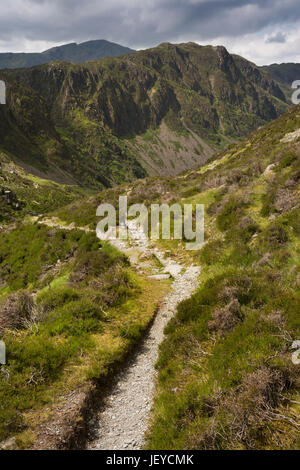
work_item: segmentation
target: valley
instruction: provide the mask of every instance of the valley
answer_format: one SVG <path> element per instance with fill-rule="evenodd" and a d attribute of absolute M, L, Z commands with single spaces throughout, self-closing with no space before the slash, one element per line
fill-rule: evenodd
<path fill-rule="evenodd" d="M 53 179 L 59 183 L 72 183 L 88 189 L 98 190 L 152 175 L 173 175 L 202 164 L 215 152 L 248 135 L 251 131 L 275 118 L 288 109 L 289 105 L 280 86 L 266 74 L 251 63 L 241 57 L 230 55 L 224 47 L 200 46 L 193 43 L 174 45 L 167 43 L 152 49 L 128 54 L 119 58 L 107 58 L 82 64 L 55 62 L 35 67 L 11 70 L 0 70 L 0 77 L 7 85 L 7 105 L 0 107 L 0 150 L 20 166 L 45 179 Z"/>

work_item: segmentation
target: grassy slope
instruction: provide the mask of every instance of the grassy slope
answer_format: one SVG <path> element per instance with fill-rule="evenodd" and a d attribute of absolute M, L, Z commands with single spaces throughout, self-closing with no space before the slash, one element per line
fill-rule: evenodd
<path fill-rule="evenodd" d="M 15 435 L 19 448 L 28 448 L 34 444 L 42 424 L 48 421 L 61 401 L 61 397 L 73 391 L 77 394 L 99 380 L 104 381 L 115 371 L 141 336 L 152 319 L 158 304 L 168 288 L 168 282 L 163 283 L 157 290 L 157 281 L 150 281 L 138 275 L 132 270 L 126 257 L 106 243 L 102 247 L 94 234 L 75 229 L 70 231 L 46 227 L 29 221 L 17 224 L 15 229 L 2 234 L 0 246 L 0 276 L 2 283 L 0 291 L 0 337 L 5 341 L 7 350 L 7 365 L 0 368 L 0 441 Z"/>
<path fill-rule="evenodd" d="M 167 336 L 161 348 L 158 364 L 159 382 L 147 447 L 151 449 L 293 449 L 299 447 L 299 366 L 293 365 L 290 348 L 293 341 L 299 338 L 300 276 L 300 253 L 299 166 L 300 142 L 296 135 L 290 142 L 284 137 L 300 128 L 300 108 L 296 107 L 282 117 L 252 134 L 247 140 L 220 153 L 205 166 L 175 178 L 153 178 L 104 192 L 83 202 L 76 202 L 58 212 L 60 218 L 69 223 L 74 219 L 82 225 L 94 226 L 93 215 L 98 204 L 107 200 L 117 205 L 118 194 L 129 193 L 129 203 L 142 202 L 147 204 L 158 202 L 204 203 L 206 207 L 206 244 L 200 252 L 186 252 L 182 243 L 175 241 L 160 241 L 161 246 L 172 251 L 175 257 L 202 265 L 200 289 L 190 299 L 180 305 L 176 316 L 167 327 Z"/>
<path fill-rule="evenodd" d="M 0 224 L 6 224 L 12 222 L 16 219 L 24 218 L 27 215 L 38 215 L 58 208 L 64 206 L 74 200 L 86 196 L 89 192 L 75 185 L 65 185 L 56 183 L 50 180 L 46 180 L 33 175 L 23 169 L 19 166 L 13 163 L 11 159 L 4 153 L 0 152 Z"/>
<path fill-rule="evenodd" d="M 296 107 L 277 120 L 253 133 L 247 140 L 220 153 L 204 167 L 175 178 L 153 178 L 104 192 L 83 202 L 74 203 L 58 212 L 61 220 L 72 221 L 93 227 L 95 209 L 100 202 L 107 201 L 117 204 L 118 194 L 128 193 L 130 203 L 143 202 L 147 204 L 158 202 L 204 203 L 206 207 L 206 244 L 200 252 L 185 252 L 183 244 L 176 241 L 161 241 L 161 246 L 172 251 L 173 256 L 202 265 L 201 286 L 191 298 L 180 305 L 176 316 L 166 329 L 167 336 L 161 348 L 158 364 L 159 381 L 147 446 L 151 449 L 293 449 L 299 447 L 299 367 L 293 364 L 290 349 L 292 342 L 299 337 L 300 277 L 299 175 L 300 147 L 299 137 L 284 138 L 300 128 L 300 108 Z"/>
<path fill-rule="evenodd" d="M 300 275 L 300 211 L 299 207 L 300 145 L 297 138 L 289 143 L 280 142 L 284 135 L 300 128 L 300 108 L 297 107 L 273 123 L 257 131 L 246 141 L 220 156 L 214 164 L 177 180 L 177 191 L 186 196 L 181 202 L 206 203 L 206 245 L 193 259 L 202 264 L 201 286 L 192 298 L 180 305 L 176 317 L 167 328 L 167 336 L 161 348 L 158 364 L 159 380 L 152 422 L 147 447 L 152 449 L 299 449 L 299 366 L 293 365 L 290 347 L 294 339 L 299 339 Z M 263 173 L 270 164 L 275 165 L 268 173 Z"/>
<path fill-rule="evenodd" d="M 299 335 L 299 143 L 297 138 L 289 142 L 280 139 L 300 128 L 300 108 L 296 107 L 282 117 L 251 135 L 249 139 L 219 154 L 206 166 L 175 178 L 152 178 L 106 191 L 58 210 L 53 214 L 67 223 L 74 222 L 79 226 L 95 227 L 95 209 L 100 202 L 117 202 L 118 195 L 128 191 L 130 202 L 190 202 L 206 204 L 206 245 L 200 252 L 188 253 L 177 241 L 161 242 L 162 246 L 172 250 L 174 255 L 202 265 L 201 286 L 192 298 L 181 304 L 174 320 L 169 324 L 158 362 L 159 381 L 151 429 L 148 438 L 148 447 L 154 449 L 203 448 L 207 449 L 244 448 L 299 448 L 298 420 L 299 416 L 299 366 L 292 365 L 290 345 Z M 138 297 L 138 280 L 130 275 L 124 257 L 109 248 L 99 251 L 94 236 L 76 231 L 55 230 L 27 223 L 2 237 L 0 275 L 6 284 L 2 286 L 2 299 L 5 303 L 14 290 L 37 291 L 37 329 L 32 323 L 17 325 L 17 333 L 5 333 L 13 354 L 9 365 L 14 371 L 12 375 L 6 374 L 1 383 L 2 391 L 7 400 L 9 379 L 13 381 L 14 401 L 23 396 L 22 402 L 1 409 L 5 416 L 2 432 L 4 437 L 17 431 L 6 423 L 16 423 L 22 433 L 25 409 L 38 410 L 48 398 L 47 391 L 60 384 L 67 365 L 80 360 L 79 348 L 86 354 L 94 350 L 93 335 L 103 334 L 107 326 L 102 309 L 106 312 L 113 325 L 117 317 L 117 337 L 124 338 L 124 302 Z M 10 301 L 18 315 L 19 305 L 29 305 L 23 295 Z M 135 315 L 131 330 L 140 334 L 141 318 Z M 44 363 L 40 362 L 42 343 L 37 340 L 40 334 L 45 340 Z M 108 357 L 113 361 L 123 356 L 122 350 Z M 91 375 L 80 374 L 81 385 Z M 128 347 L 136 337 L 134 332 L 129 338 Z M 153 313 L 152 309 L 144 322 L 149 321 Z M 25 438 L 23 433 L 19 439 L 22 446 Z M 153 294 L 158 294 L 152 286 L 148 286 Z M 27 343 L 21 342 L 25 334 Z M 94 375 L 102 375 L 99 369 Z"/>

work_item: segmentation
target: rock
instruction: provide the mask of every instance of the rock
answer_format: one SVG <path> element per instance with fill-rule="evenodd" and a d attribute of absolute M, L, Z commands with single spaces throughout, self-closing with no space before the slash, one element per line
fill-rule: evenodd
<path fill-rule="evenodd" d="M 147 276 L 151 279 L 158 280 L 162 280 L 169 279 L 171 277 L 170 274 L 159 274 L 155 275 Z"/>
<path fill-rule="evenodd" d="M 275 171 L 273 171 L 276 166 L 275 164 L 272 164 L 268 166 L 264 172 L 264 175 L 268 175 L 273 173 Z"/>
<path fill-rule="evenodd" d="M 283 143 L 288 143 L 294 141 L 300 137 L 300 129 L 297 130 L 293 132 L 289 133 L 288 133 L 279 141 Z"/>
<path fill-rule="evenodd" d="M 0 450 L 13 450 L 18 448 L 15 437 L 13 437 L 9 439 L 0 443 Z"/>
<path fill-rule="evenodd" d="M 266 253 L 258 262 L 254 263 L 255 265 L 259 267 L 260 266 L 271 265 L 271 255 L 270 253 Z"/>
<path fill-rule="evenodd" d="M 169 264 L 165 267 L 164 272 L 164 273 L 168 273 L 174 278 L 178 276 L 182 270 L 182 266 L 181 266 L 177 264 Z"/>
<path fill-rule="evenodd" d="M 290 275 L 294 274 L 294 273 L 297 269 L 297 265 L 293 265 L 289 272 Z"/>
<path fill-rule="evenodd" d="M 145 252 L 140 256 L 140 260 L 144 260 L 149 259 L 150 256 L 151 258 L 151 253 L 147 252 Z"/>

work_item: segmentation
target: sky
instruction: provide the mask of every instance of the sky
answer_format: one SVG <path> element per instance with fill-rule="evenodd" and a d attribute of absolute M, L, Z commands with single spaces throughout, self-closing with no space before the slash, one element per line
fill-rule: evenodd
<path fill-rule="evenodd" d="M 286 62 L 300 62 L 300 0 L 295 0 L 12 0 L 5 2 L 1 1 L 0 18 L 0 52 L 40 52 L 51 47 L 71 42 L 82 42 L 93 39 L 104 39 L 137 49 L 153 47 L 163 42 L 179 43 L 192 41 L 201 44 L 224 45 L 230 52 L 239 54 L 259 65 Z"/>

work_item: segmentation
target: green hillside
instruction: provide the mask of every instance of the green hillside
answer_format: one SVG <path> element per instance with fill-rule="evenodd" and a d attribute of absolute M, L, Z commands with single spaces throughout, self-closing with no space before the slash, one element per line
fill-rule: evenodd
<path fill-rule="evenodd" d="M 80 65 L 58 63 L 0 73 L 8 85 L 8 106 L 0 106 L 0 201 L 2 233 L 0 243 L 0 338 L 6 342 L 8 364 L 0 366 L 0 448 L 83 448 L 90 414 L 99 412 L 96 405 L 143 337 L 169 291 L 172 279 L 158 279 L 148 274 L 153 268 L 158 271 L 159 259 L 138 254 L 133 245 L 134 262 L 108 243 L 100 242 L 96 236 L 96 207 L 101 203 L 118 204 L 118 196 L 128 194 L 128 203 L 205 204 L 205 246 L 199 251 L 186 251 L 183 240 L 157 240 L 152 244 L 184 267 L 201 266 L 198 290 L 180 305 L 167 327 L 157 363 L 158 379 L 145 447 L 156 450 L 299 449 L 300 401 L 299 365 L 292 362 L 292 343 L 300 337 L 300 106 L 289 109 L 277 84 L 244 58 L 229 55 L 224 48 L 164 44 L 154 49 Z M 175 175 L 182 167 L 177 163 L 171 176 L 169 164 L 198 142 L 194 161 L 184 163 L 191 169 Z M 143 257 L 147 271 L 139 269 Z"/>
<path fill-rule="evenodd" d="M 292 362 L 291 344 L 299 338 L 300 260 L 299 153 L 300 106 L 252 134 L 249 138 L 216 155 L 207 165 L 174 178 L 153 178 L 111 190 L 59 210 L 56 214 L 64 221 L 95 227 L 94 210 L 101 201 L 117 203 L 118 194 L 129 193 L 129 203 L 143 202 L 147 204 L 161 202 L 204 203 L 206 208 L 205 233 L 206 242 L 201 251 L 186 252 L 183 244 L 174 240 L 160 242 L 160 249 L 171 250 L 171 257 L 201 266 L 200 287 L 190 299 L 182 303 L 166 331 L 167 336 L 161 347 L 158 363 L 159 379 L 147 448 L 154 449 L 294 449 L 299 448 L 299 367 Z"/>
<path fill-rule="evenodd" d="M 40 177 L 34 175 L 13 162 L 7 154 L 0 152 L 0 223 L 6 225 L 15 222 L 15 220 L 23 218 L 28 215 L 35 216 L 58 208 L 64 206 L 74 200 L 78 200 L 90 192 L 82 189 L 78 186 L 69 184 L 60 184 L 50 180 L 46 180 Z"/>
<path fill-rule="evenodd" d="M 151 428 L 147 446 L 151 449 L 299 449 L 299 365 L 293 365 L 291 346 L 294 340 L 299 339 L 300 325 L 299 309 L 300 295 L 300 150 L 299 142 L 300 108 L 296 107 L 273 123 L 253 134 L 245 141 L 222 154 L 210 165 L 176 180 L 176 194 L 181 194 L 180 202 L 206 203 L 206 244 L 200 252 L 194 254 L 193 261 L 201 264 L 200 288 L 189 300 L 181 304 L 176 315 L 167 328 L 167 336 L 161 347 L 158 364 L 159 380 Z"/>
<path fill-rule="evenodd" d="M 285 92 L 288 98 L 290 98 L 292 91 L 291 85 L 295 81 L 300 80 L 300 64 L 294 63 L 284 63 L 280 64 L 273 64 L 266 66 L 260 68 L 270 75 L 274 80 L 280 84 L 282 88 Z"/>

